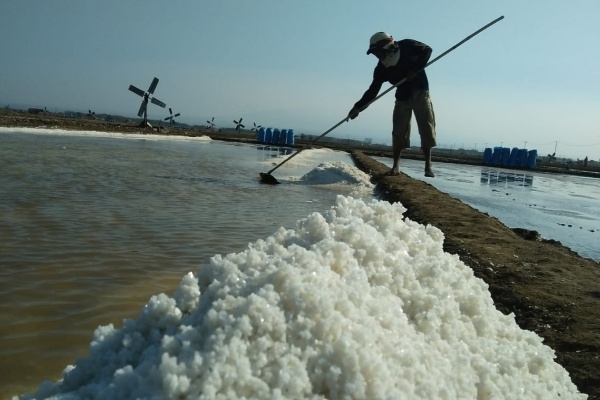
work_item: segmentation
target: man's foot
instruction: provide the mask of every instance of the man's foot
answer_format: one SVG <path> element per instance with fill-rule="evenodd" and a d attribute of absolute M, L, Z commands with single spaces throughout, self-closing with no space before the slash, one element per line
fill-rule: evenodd
<path fill-rule="evenodd" d="M 394 168 L 390 169 L 387 173 L 387 175 L 394 176 L 396 176 L 400 174 L 399 170 L 397 168 Z"/>
<path fill-rule="evenodd" d="M 432 170 L 431 168 L 426 168 L 425 171 L 425 176 L 427 177 L 431 177 L 431 178 L 435 177 L 435 175 Z"/>

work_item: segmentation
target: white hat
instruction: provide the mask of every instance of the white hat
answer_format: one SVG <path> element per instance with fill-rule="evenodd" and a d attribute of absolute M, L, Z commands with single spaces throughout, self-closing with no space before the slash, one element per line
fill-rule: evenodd
<path fill-rule="evenodd" d="M 371 54 L 374 49 L 380 48 L 393 41 L 393 37 L 387 33 L 385 32 L 377 32 L 371 36 L 368 50 L 366 54 Z"/>

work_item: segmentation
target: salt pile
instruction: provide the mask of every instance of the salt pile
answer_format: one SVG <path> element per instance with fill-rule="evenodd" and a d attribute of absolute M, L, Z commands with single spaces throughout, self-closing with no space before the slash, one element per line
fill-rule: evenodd
<path fill-rule="evenodd" d="M 82 398 L 130 399 L 187 398 L 315 398 L 492 399 L 507 398 L 580 399 L 586 396 L 578 393 L 565 370 L 554 362 L 554 352 L 534 333 L 519 329 L 512 316 L 506 316 L 495 309 L 486 284 L 457 258 L 442 251 L 443 234 L 439 229 L 402 218 L 405 210 L 401 205 L 339 196 L 335 207 L 325 214 L 314 213 L 299 222 L 294 230 L 279 229 L 272 237 L 250 244 L 244 252 L 213 257 L 210 264 L 183 277 L 172 298 L 164 294 L 153 296 L 137 318 L 124 321 L 123 327 L 103 326 L 95 331 L 89 354 L 65 370 L 63 381 L 43 383 L 37 393 L 23 398 L 77 399 Z"/>
<path fill-rule="evenodd" d="M 302 177 L 301 181 L 310 184 L 355 184 L 359 183 L 366 186 L 371 185 L 369 175 L 346 163 L 338 161 L 339 162 L 327 162 L 319 164 L 317 167 Z"/>
<path fill-rule="evenodd" d="M 333 188 L 339 193 L 343 192 L 354 197 L 361 196 L 372 195 L 374 186 L 370 181 L 370 176 L 359 169 L 344 162 L 340 161 L 328 162 L 322 163 L 299 179 L 300 184 L 327 186 Z"/>
<path fill-rule="evenodd" d="M 292 158 L 288 155 L 283 155 L 271 161 L 275 164 L 288 159 L 285 163 L 286 167 L 292 167 L 297 168 L 308 167 L 313 168 L 314 165 L 324 158 L 336 158 L 343 154 L 344 160 L 348 158 L 347 154 L 327 148 L 312 148 L 301 151 L 297 151 L 297 154 Z"/>

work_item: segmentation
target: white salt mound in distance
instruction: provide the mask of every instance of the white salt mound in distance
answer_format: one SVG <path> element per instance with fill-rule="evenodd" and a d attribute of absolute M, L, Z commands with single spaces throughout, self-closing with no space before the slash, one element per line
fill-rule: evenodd
<path fill-rule="evenodd" d="M 371 185 L 369 175 L 356 168 L 344 162 L 339 161 L 337 162 L 326 162 L 322 163 L 301 178 L 301 182 L 309 184 L 356 184 Z"/>
<path fill-rule="evenodd" d="M 354 197 L 372 195 L 374 186 L 370 181 L 370 176 L 359 169 L 342 161 L 335 162 L 325 162 L 320 164 L 315 168 L 300 178 L 299 183 L 309 185 L 317 185 L 329 187 L 333 187 L 338 193 L 342 192 Z"/>
<path fill-rule="evenodd" d="M 443 234 L 439 229 L 403 219 L 404 207 L 380 201 L 370 202 L 339 196 L 335 207 L 323 214 L 314 213 L 299 222 L 294 230 L 280 229 L 272 236 L 254 243 L 241 253 L 213 257 L 209 264 L 183 277 L 172 298 L 164 294 L 153 296 L 136 319 L 125 320 L 122 329 L 106 326 L 96 329 L 89 355 L 66 369 L 62 381 L 44 383 L 31 398 L 77 399 L 82 398 L 130 399 L 237 398 L 272 399 L 282 398 L 381 399 L 583 399 L 566 372 L 554 359 L 554 353 L 535 333 L 519 329 L 513 318 L 496 310 L 485 283 L 457 258 L 442 250 Z"/>
<path fill-rule="evenodd" d="M 295 168 L 307 167 L 311 167 L 324 159 L 336 158 L 342 155 L 347 158 L 347 154 L 327 148 L 313 148 L 300 151 L 292 158 L 288 161 L 286 161 L 286 166 L 291 166 Z M 288 155 L 281 155 L 281 156 L 272 160 L 276 164 L 290 157 Z"/>

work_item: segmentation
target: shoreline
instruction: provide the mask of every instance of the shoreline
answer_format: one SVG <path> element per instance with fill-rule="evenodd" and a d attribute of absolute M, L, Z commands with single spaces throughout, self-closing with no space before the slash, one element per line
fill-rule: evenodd
<path fill-rule="evenodd" d="M 129 133 L 152 135 L 157 134 L 169 136 L 181 136 L 194 137 L 207 136 L 214 140 L 240 142 L 257 144 L 256 133 L 251 131 L 215 131 L 207 129 L 201 130 L 192 130 L 164 127 L 159 129 L 140 126 L 138 122 L 110 122 L 100 119 L 89 118 L 84 116 L 78 119 L 42 113 L 38 114 L 32 114 L 22 110 L 12 110 L 0 109 L 0 126 L 6 127 L 56 129 Z M 534 169 L 517 168 L 483 164 L 483 156 L 476 155 L 467 151 L 463 152 L 444 149 L 435 149 L 432 154 L 432 161 L 437 162 L 471 165 L 500 169 L 508 171 L 551 173 L 600 178 L 600 163 L 593 163 L 583 170 L 576 165 L 569 167 L 557 162 L 550 164 L 543 162 L 538 163 Z M 291 147 L 298 149 L 313 147 L 324 147 L 340 151 L 351 152 L 357 150 L 374 157 L 392 157 L 391 149 L 374 146 L 369 148 L 350 146 L 341 142 L 332 142 L 324 139 L 311 146 L 311 141 L 307 138 L 296 137 L 296 143 L 292 145 L 282 145 L 282 147 Z M 401 157 L 407 159 L 424 160 L 420 149 L 411 148 L 404 151 Z M 545 157 L 539 156 L 540 161 Z"/>
<path fill-rule="evenodd" d="M 407 209 L 405 216 L 419 223 L 437 226 L 445 234 L 444 251 L 458 256 L 476 275 L 487 283 L 496 307 L 505 314 L 513 313 L 520 328 L 533 331 L 544 339 L 544 343 L 556 351 L 556 361 L 565 368 L 580 391 L 589 395 L 589 399 L 600 399 L 600 296 L 600 264 L 590 259 L 583 258 L 558 242 L 541 240 L 532 231 L 512 230 L 495 219 L 436 189 L 427 183 L 413 179 L 402 173 L 398 176 L 386 176 L 387 167 L 370 156 L 387 156 L 378 151 L 355 151 L 342 147 L 328 146 L 320 142 L 318 147 L 328 147 L 337 150 L 350 152 L 356 166 L 371 176 L 379 197 L 385 201 L 402 203 Z M 0 114 L 0 126 L 76 130 L 92 130 L 123 133 L 154 134 L 156 130 L 139 126 L 117 124 L 94 120 L 82 120 L 35 115 L 6 113 Z M 192 132 L 163 130 L 160 135 L 195 136 L 207 136 L 215 140 L 256 143 L 254 135 L 204 131 Z M 307 145 L 308 141 L 298 141 L 297 149 Z M 439 157 L 434 157 L 435 162 L 451 162 Z M 468 159 L 455 162 L 468 164 Z M 415 153 L 414 158 L 419 159 L 420 154 Z"/>

